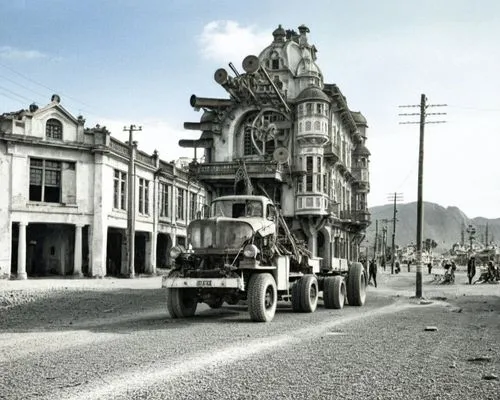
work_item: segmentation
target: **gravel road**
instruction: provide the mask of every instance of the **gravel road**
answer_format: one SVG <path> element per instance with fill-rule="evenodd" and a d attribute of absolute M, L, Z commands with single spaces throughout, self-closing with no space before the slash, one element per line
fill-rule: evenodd
<path fill-rule="evenodd" d="M 414 274 L 379 274 L 379 288 L 369 287 L 367 304 L 362 308 L 346 306 L 343 310 L 327 310 L 320 306 L 314 314 L 292 314 L 290 305 L 281 304 L 273 321 L 268 324 L 250 323 L 245 306 L 227 306 L 215 311 L 201 304 L 195 318 L 187 320 L 172 320 L 167 313 L 159 277 L 137 279 L 61 280 L 0 281 L 0 399 L 318 399 L 498 399 L 500 391 L 500 285 L 466 285 L 463 272 L 458 272 L 456 285 L 445 286 L 433 284 L 429 275 L 424 275 L 424 295 L 428 301 L 414 300 Z M 427 326 L 435 326 L 438 331 L 424 331 Z"/>

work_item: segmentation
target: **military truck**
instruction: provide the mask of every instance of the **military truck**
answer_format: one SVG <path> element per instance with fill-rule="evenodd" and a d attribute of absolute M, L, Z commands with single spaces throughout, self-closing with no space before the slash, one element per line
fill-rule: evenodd
<path fill-rule="evenodd" d="M 363 306 L 366 296 L 366 276 L 362 264 L 357 262 L 350 263 L 347 270 L 320 271 L 320 259 L 312 257 L 306 246 L 291 233 L 277 206 L 268 197 L 252 195 L 221 196 L 213 200 L 208 218 L 192 220 L 187 229 L 187 249 L 175 245 L 169 253 L 175 264 L 169 274 L 162 279 L 162 287 L 166 288 L 167 308 L 172 318 L 182 318 L 191 317 L 195 314 L 198 303 L 205 303 L 212 308 L 220 308 L 224 302 L 235 304 L 246 300 L 251 320 L 261 322 L 271 321 L 274 317 L 278 301 L 290 301 L 294 312 L 314 312 L 317 307 L 319 294 L 322 290 L 325 308 L 342 309 L 347 299 L 349 305 Z"/>

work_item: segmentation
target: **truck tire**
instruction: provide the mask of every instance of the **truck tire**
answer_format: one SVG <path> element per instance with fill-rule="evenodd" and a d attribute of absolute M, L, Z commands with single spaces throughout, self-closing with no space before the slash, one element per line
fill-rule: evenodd
<path fill-rule="evenodd" d="M 192 317 L 195 313 L 197 306 L 196 291 L 191 289 L 173 288 L 167 288 L 166 296 L 167 298 L 167 308 L 172 318 L 181 318 Z"/>
<path fill-rule="evenodd" d="M 354 306 L 363 306 L 365 302 L 366 296 L 366 278 L 362 264 L 358 262 L 354 262 L 350 267 L 348 272 L 347 285 L 347 297 L 349 305 Z"/>
<path fill-rule="evenodd" d="M 268 273 L 256 273 L 251 276 L 248 285 L 248 296 L 247 298 L 249 311 L 251 320 L 257 322 L 268 322 L 272 320 L 275 314 L 277 303 L 277 292 L 276 283 L 272 275 Z"/>
<path fill-rule="evenodd" d="M 319 289 L 317 278 L 313 275 L 305 275 L 299 280 L 300 288 L 300 297 L 301 311 L 311 313 L 316 310 L 318 301 Z"/>
<path fill-rule="evenodd" d="M 325 278 L 324 285 L 323 296 L 325 308 L 330 309 L 343 309 L 345 302 L 346 290 L 346 286 L 345 281 L 342 276 L 334 276 Z"/>
<path fill-rule="evenodd" d="M 295 312 L 300 312 L 302 311 L 301 304 L 301 287 L 300 282 L 301 284 L 301 279 L 298 280 L 293 283 L 291 293 L 292 296 L 291 298 L 292 306 L 292 310 Z"/>

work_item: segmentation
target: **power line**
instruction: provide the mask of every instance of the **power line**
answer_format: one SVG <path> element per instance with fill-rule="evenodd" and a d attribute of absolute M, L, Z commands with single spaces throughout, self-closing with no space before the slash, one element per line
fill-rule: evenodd
<path fill-rule="evenodd" d="M 42 94 L 30 88 L 7 77 L 3 75 L 0 75 L 0 79 L 1 77 L 2 79 L 10 82 L 33 93 L 41 97 L 46 97 L 46 94 Z"/>
<path fill-rule="evenodd" d="M 11 96 L 7 94 L 0 92 L 0 96 L 1 95 L 12 100 L 17 102 L 23 105 L 25 105 L 25 101 L 22 101 Z M 0 113 L 2 112 L 0 109 Z"/>
<path fill-rule="evenodd" d="M 13 95 L 26 100 L 29 102 L 33 100 L 31 99 L 30 99 L 11 90 L 5 87 L 0 85 L 0 89 L 1 89 Z"/>
<path fill-rule="evenodd" d="M 2 63 L 0 63 L 0 66 L 31 82 L 35 84 L 51 91 L 56 94 L 58 91 L 43 84 L 17 71 L 10 67 L 9 67 Z M 61 94 L 61 95 L 76 102 L 85 106 L 93 108 L 91 106 L 75 98 L 64 93 Z"/>
<path fill-rule="evenodd" d="M 467 110 L 483 111 L 490 112 L 500 112 L 500 109 L 492 108 L 493 109 L 485 108 L 479 108 L 475 107 L 465 106 L 449 105 L 450 108 L 462 109 Z"/>

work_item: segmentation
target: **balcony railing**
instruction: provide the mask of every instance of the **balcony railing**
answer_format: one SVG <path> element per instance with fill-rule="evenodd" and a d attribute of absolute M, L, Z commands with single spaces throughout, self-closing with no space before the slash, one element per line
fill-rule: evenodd
<path fill-rule="evenodd" d="M 139 150 L 136 154 L 136 160 L 146 164 L 149 165 L 154 165 L 154 161 L 153 157 L 147 154 L 140 151 Z"/>
<path fill-rule="evenodd" d="M 129 157 L 130 151 L 129 146 L 113 138 L 111 138 L 110 143 L 110 148 L 114 151 L 121 154 L 126 156 Z"/>
<path fill-rule="evenodd" d="M 328 202 L 328 206 L 327 209 L 328 213 L 338 217 L 339 215 L 340 203 L 331 200 Z"/>
<path fill-rule="evenodd" d="M 353 210 L 355 211 L 351 211 L 352 216 L 354 221 L 362 223 L 370 223 L 371 219 L 371 215 L 369 211 L 367 210 Z"/>
<path fill-rule="evenodd" d="M 329 213 L 328 210 L 329 199 L 325 194 L 315 193 L 301 193 L 296 195 L 296 215 L 326 215 Z"/>
<path fill-rule="evenodd" d="M 352 214 L 350 210 L 343 210 L 339 211 L 340 220 L 352 220 Z"/>
<path fill-rule="evenodd" d="M 369 182 L 369 172 L 367 168 L 363 167 L 352 167 L 351 172 L 355 179 L 360 182 L 367 183 Z"/>
<path fill-rule="evenodd" d="M 327 160 L 331 160 L 335 163 L 340 157 L 340 151 L 339 147 L 330 142 L 324 148 L 324 156 Z"/>

